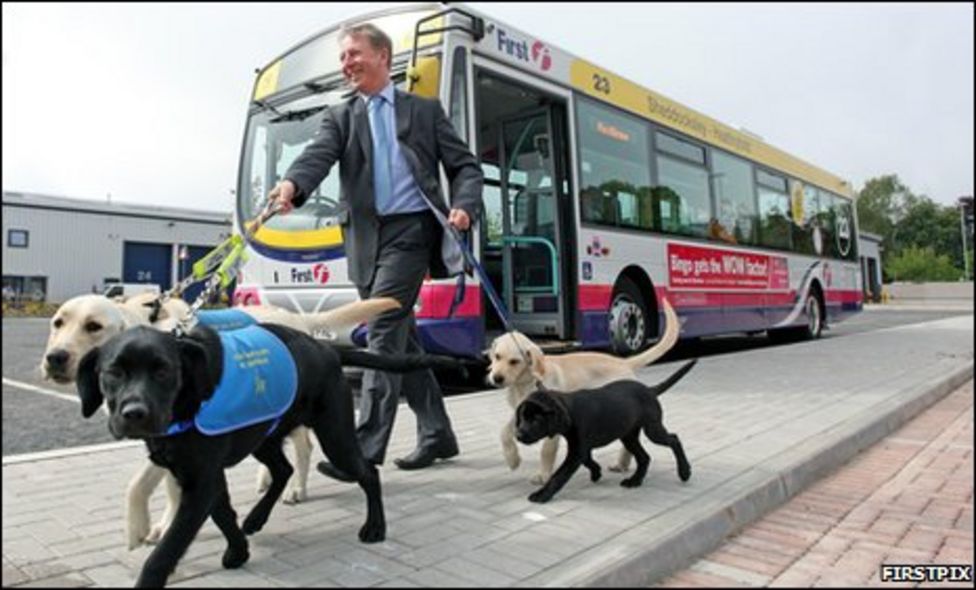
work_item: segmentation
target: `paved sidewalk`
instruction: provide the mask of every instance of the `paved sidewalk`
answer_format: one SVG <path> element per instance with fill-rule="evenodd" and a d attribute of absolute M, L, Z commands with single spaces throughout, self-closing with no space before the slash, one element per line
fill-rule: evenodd
<path fill-rule="evenodd" d="M 276 508 L 264 530 L 251 538 L 251 559 L 241 570 L 224 571 L 219 562 L 225 543 L 214 525 L 208 522 L 169 581 L 172 586 L 381 586 L 648 585 L 713 549 L 730 534 L 774 508 L 903 425 L 908 420 L 973 377 L 973 316 L 963 316 L 921 324 L 705 359 L 662 399 L 667 427 L 681 437 L 694 472 L 688 483 L 678 481 L 671 452 L 661 447 L 647 448 L 654 461 L 642 488 L 624 489 L 617 485 L 621 475 L 607 472 L 596 485 L 580 472 L 548 505 L 531 504 L 525 497 L 535 489 L 527 480 L 539 461 L 537 448 L 522 448 L 523 466 L 513 473 L 503 464 L 497 432 L 510 414 L 501 392 L 486 392 L 446 400 L 463 451 L 458 458 L 418 472 L 403 472 L 388 464 L 382 471 L 388 526 L 387 542 L 373 545 L 359 544 L 355 535 L 365 516 L 365 500 L 359 488 L 310 474 L 309 502 Z M 68 453 L 5 457 L 3 461 L 3 586 L 131 586 L 150 548 L 126 552 L 123 540 L 123 499 L 126 482 L 145 460 L 139 444 L 124 443 Z M 250 459 L 228 473 L 231 494 L 240 515 L 254 505 L 255 462 Z M 411 411 L 401 406 L 388 457 L 403 456 L 413 448 L 415 425 Z M 642 380 L 655 383 L 679 366 L 673 362 L 643 370 Z M 609 465 L 618 448 L 614 444 L 594 454 L 597 461 Z M 152 500 L 155 514 L 161 512 L 164 497 L 160 489 Z"/>
<path fill-rule="evenodd" d="M 973 507 L 973 380 L 963 386 L 847 464 L 725 542 L 721 547 L 682 571 L 662 581 L 658 587 L 819 586 L 856 587 L 892 585 L 880 579 L 881 565 L 973 565 L 974 514 Z M 972 587 L 972 583 L 943 583 L 939 587 Z"/>

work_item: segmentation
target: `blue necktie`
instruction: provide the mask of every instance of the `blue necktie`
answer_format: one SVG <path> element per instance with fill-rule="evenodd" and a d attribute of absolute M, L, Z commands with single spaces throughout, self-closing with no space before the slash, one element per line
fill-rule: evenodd
<path fill-rule="evenodd" d="M 386 123 L 385 108 L 385 100 L 380 95 L 372 96 L 369 102 L 370 121 L 373 149 L 373 172 L 375 203 L 378 214 L 384 214 L 391 203 L 393 198 L 390 145 L 390 138 Z"/>

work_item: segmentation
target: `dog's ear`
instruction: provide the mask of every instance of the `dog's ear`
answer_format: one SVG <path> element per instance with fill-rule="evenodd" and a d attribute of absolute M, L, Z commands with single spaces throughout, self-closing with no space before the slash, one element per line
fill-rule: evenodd
<path fill-rule="evenodd" d="M 176 405 L 182 406 L 191 415 L 195 414 L 199 406 L 212 392 L 215 385 L 212 382 L 209 369 L 209 357 L 204 347 L 198 342 L 188 338 L 179 338 L 178 343 L 180 355 L 182 386 Z M 174 414 L 182 418 L 182 412 L 174 406 Z"/>
<path fill-rule="evenodd" d="M 559 393 L 550 393 L 546 392 L 539 396 L 540 401 L 544 400 L 545 412 L 545 416 L 547 427 L 547 433 L 553 435 L 567 432 L 572 423 L 568 408 L 564 402 L 558 398 Z"/>
<path fill-rule="evenodd" d="M 482 356 L 486 357 L 490 362 L 494 357 L 494 353 L 497 339 L 492 341 L 488 349 L 482 350 Z"/>
<path fill-rule="evenodd" d="M 547 368 L 546 367 L 545 356 L 541 350 L 533 346 L 527 349 L 530 365 L 530 370 L 533 376 L 541 382 L 541 381 L 545 376 Z"/>
<path fill-rule="evenodd" d="M 98 365 L 100 350 L 96 347 L 89 351 L 80 361 L 76 378 L 76 386 L 82 406 L 82 414 L 84 418 L 90 418 L 103 402 L 103 395 L 100 389 L 98 371 Z"/>

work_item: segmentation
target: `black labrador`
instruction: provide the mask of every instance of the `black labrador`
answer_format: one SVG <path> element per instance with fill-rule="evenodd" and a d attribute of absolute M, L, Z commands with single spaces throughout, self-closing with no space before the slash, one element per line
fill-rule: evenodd
<path fill-rule="evenodd" d="M 205 435 L 194 427 L 178 434 L 166 435 L 172 424 L 192 424 L 224 376 L 226 343 L 210 328 L 198 327 L 182 338 L 146 327 L 130 328 L 88 353 L 80 363 L 77 382 L 84 417 L 89 418 L 105 400 L 109 411 L 109 428 L 114 437 L 144 438 L 152 461 L 171 470 L 184 492 L 174 522 L 149 556 L 137 581 L 137 586 L 162 586 L 209 515 L 229 542 L 222 561 L 224 568 L 239 568 L 249 558 L 247 535 L 262 529 L 293 470 L 283 452 L 281 441 L 299 423 L 313 429 L 327 458 L 345 472 L 353 475 L 367 497 L 367 517 L 358 538 L 368 544 L 385 539 L 386 528 L 378 469 L 363 457 L 355 432 L 352 391 L 342 372 L 343 364 L 400 372 L 436 367 L 459 367 L 459 363 L 448 358 L 423 355 L 383 356 L 337 349 L 295 330 L 277 325 L 260 325 L 279 340 L 279 347 L 290 359 L 293 400 L 278 421 L 265 420 L 220 435 Z M 223 471 L 251 454 L 266 465 L 273 477 L 269 488 L 238 528 Z M 226 358 L 240 358 L 243 364 L 258 362 L 248 353 L 233 353 Z"/>
<path fill-rule="evenodd" d="M 693 360 L 686 364 L 663 382 L 651 387 L 634 380 L 615 381 L 598 388 L 565 393 L 542 390 L 531 393 L 516 409 L 516 439 L 525 444 L 531 444 L 543 438 L 562 435 L 567 439 L 568 449 L 566 459 L 544 486 L 529 496 L 529 501 L 541 503 L 549 501 L 567 482 L 581 464 L 588 468 L 593 483 L 601 478 L 601 468 L 592 458 L 591 451 L 619 439 L 636 460 L 637 466 L 634 474 L 620 483 L 625 487 L 641 486 L 651 460 L 641 445 L 639 436 L 642 429 L 652 442 L 671 448 L 676 458 L 678 474 L 682 481 L 687 481 L 692 473 L 680 441 L 676 435 L 668 432 L 662 422 L 663 412 L 658 397 L 684 376 L 698 360 Z"/>

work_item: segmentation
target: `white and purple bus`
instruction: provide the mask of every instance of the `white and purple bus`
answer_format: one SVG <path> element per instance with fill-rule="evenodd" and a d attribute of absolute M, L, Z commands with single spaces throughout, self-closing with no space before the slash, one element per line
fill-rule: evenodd
<path fill-rule="evenodd" d="M 474 252 L 509 311 L 513 327 L 539 340 L 568 348 L 609 348 L 630 355 L 657 337 L 661 329 L 661 300 L 667 297 L 682 318 L 682 338 L 744 331 L 817 338 L 825 325 L 862 309 L 855 210 L 851 185 L 839 178 L 767 144 L 754 135 L 730 127 L 497 20 L 456 3 L 413 6 L 366 15 L 332 26 L 291 48 L 259 72 L 250 102 L 239 176 L 237 229 L 264 207 L 266 196 L 318 129 L 322 111 L 347 95 L 337 58 L 340 26 L 371 20 L 394 39 L 393 78 L 399 86 L 418 94 L 439 98 L 457 130 L 479 158 L 485 177 L 485 213 L 472 237 Z M 239 303 L 269 303 L 308 313 L 356 299 L 356 290 L 347 280 L 341 228 L 334 214 L 340 188 L 335 170 L 300 209 L 271 221 L 254 235 L 234 299 Z M 428 351 L 476 358 L 503 326 L 475 278 L 468 278 L 461 294 L 455 281 L 426 281 L 416 307 L 419 328 Z"/>

